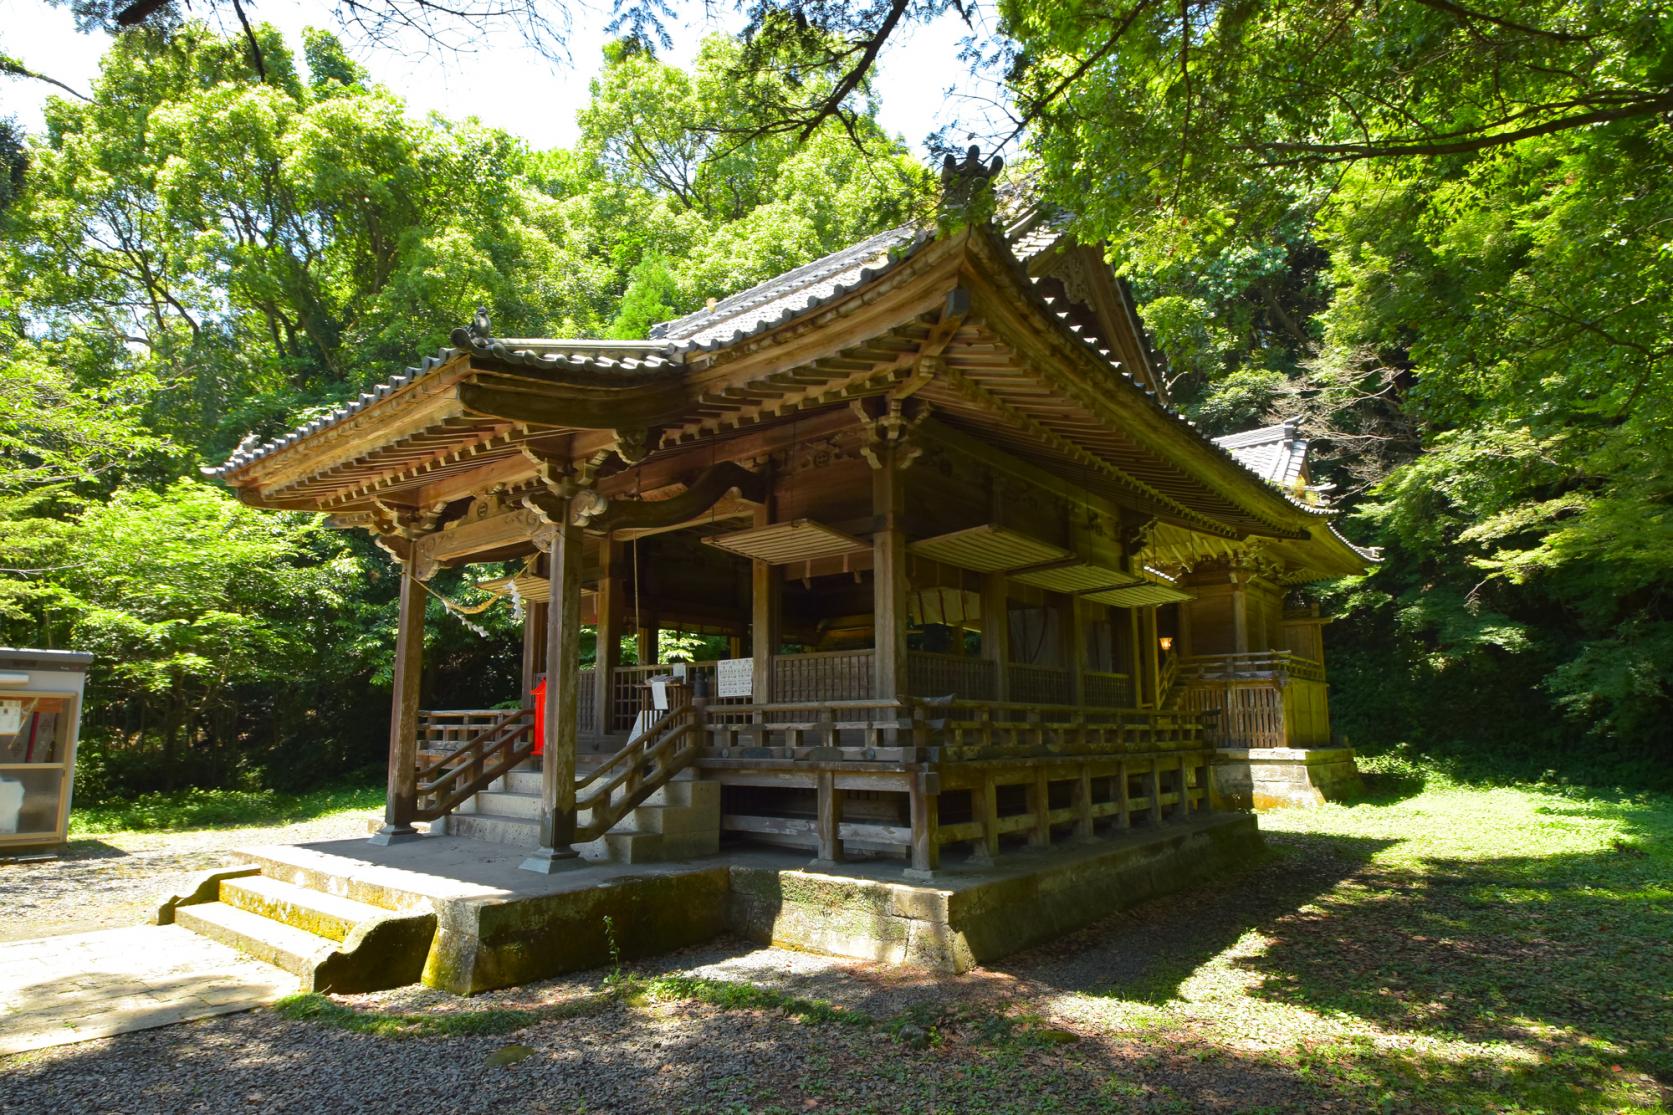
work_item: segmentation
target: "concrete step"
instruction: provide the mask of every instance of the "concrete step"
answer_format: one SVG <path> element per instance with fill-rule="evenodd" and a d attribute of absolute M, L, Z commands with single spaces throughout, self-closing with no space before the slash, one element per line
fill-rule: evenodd
<path fill-rule="evenodd" d="M 257 875 L 222 881 L 219 894 L 221 903 L 337 942 L 345 941 L 356 926 L 389 915 L 387 910 L 348 898 L 300 886 L 277 879 Z"/>
<path fill-rule="evenodd" d="M 718 830 L 719 816 L 715 810 L 682 805 L 660 805 L 647 803 L 638 807 L 621 820 L 613 831 L 683 835 Z"/>
<path fill-rule="evenodd" d="M 463 814 L 455 813 L 447 818 L 447 835 L 457 836 L 503 844 L 534 848 L 539 845 L 539 821 L 535 820 L 479 814 Z"/>
<path fill-rule="evenodd" d="M 383 873 L 384 877 L 368 878 L 359 859 L 320 852 L 303 846 L 274 846 L 247 850 L 241 853 L 243 859 L 260 870 L 261 875 L 308 890 L 351 900 L 388 911 L 407 913 L 431 913 L 434 903 L 429 895 L 399 885 L 401 873 Z M 437 821 L 438 832 L 443 822 Z"/>
<path fill-rule="evenodd" d="M 482 816 L 506 817 L 529 820 L 538 820 L 541 807 L 541 797 L 538 791 L 532 792 L 501 790 L 486 790 L 480 792 L 462 806 L 460 811 Z"/>
<path fill-rule="evenodd" d="M 175 923 L 297 976 L 304 990 L 316 990 L 314 980 L 317 970 L 338 948 L 337 942 L 318 935 L 221 902 L 182 906 L 175 911 Z"/>

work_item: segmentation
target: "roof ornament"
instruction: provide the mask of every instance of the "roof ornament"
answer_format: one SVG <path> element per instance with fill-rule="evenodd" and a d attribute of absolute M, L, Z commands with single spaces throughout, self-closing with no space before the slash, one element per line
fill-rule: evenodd
<path fill-rule="evenodd" d="M 938 228 L 942 235 L 950 234 L 972 224 L 984 224 L 993 217 L 996 208 L 994 181 L 1005 162 L 997 154 L 987 163 L 983 163 L 978 146 L 972 144 L 961 162 L 951 151 L 945 154 L 941 174 L 943 191 L 937 214 Z"/>
<path fill-rule="evenodd" d="M 451 332 L 450 339 L 455 348 L 480 348 L 488 346 L 491 339 L 491 324 L 488 307 L 479 305 L 470 324 L 456 328 Z"/>

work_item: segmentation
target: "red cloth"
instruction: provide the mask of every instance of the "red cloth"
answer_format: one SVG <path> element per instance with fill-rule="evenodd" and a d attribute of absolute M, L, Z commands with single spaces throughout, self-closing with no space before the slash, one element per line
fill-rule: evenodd
<path fill-rule="evenodd" d="M 546 680 L 543 676 L 537 683 L 532 691 L 534 717 L 533 722 L 534 743 L 533 754 L 538 756 L 543 754 L 545 709 Z"/>

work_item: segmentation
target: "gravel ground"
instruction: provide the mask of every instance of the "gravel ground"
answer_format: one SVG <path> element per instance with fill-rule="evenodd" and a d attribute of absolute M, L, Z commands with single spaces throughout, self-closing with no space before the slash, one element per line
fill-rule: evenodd
<path fill-rule="evenodd" d="M 74 840 L 63 855 L 52 860 L 0 863 L 0 942 L 128 926 L 146 922 L 155 911 L 158 900 L 198 871 L 230 863 L 234 849 L 259 845 L 333 839 L 365 834 L 371 813 L 352 812 L 276 827 L 205 830 L 177 833 L 119 833 Z"/>
<path fill-rule="evenodd" d="M 1341 833 L 1322 831 L 1334 813 L 1267 834 L 1273 857 L 1179 897 L 1147 903 L 1051 944 L 962 977 L 937 976 L 720 940 L 633 968 L 621 984 L 598 970 L 462 999 L 421 988 L 312 1000 L 314 1018 L 280 1007 L 0 1059 L 0 1114 L 296 1112 L 646 1112 L 1248 1112 L 1332 1115 L 1365 1112 L 1596 1112 L 1673 1109 L 1673 1090 L 1654 1075 L 1663 1011 L 1627 1027 L 1612 1009 L 1565 1014 L 1518 982 L 1494 982 L 1473 1002 L 1415 997 L 1396 976 L 1434 970 L 1482 979 L 1506 969 L 1503 926 L 1475 921 L 1499 907 L 1500 858 L 1460 859 L 1440 845 L 1446 886 L 1391 855 L 1434 804 L 1426 798 L 1403 811 L 1365 807 Z M 1534 956 L 1618 963 L 1607 935 L 1584 928 Z M 1502 827 L 1491 798 L 1481 795 L 1483 832 Z M 1569 829 L 1591 825 L 1608 836 L 1610 819 L 1568 820 Z M 1432 935 L 1411 930 L 1424 917 L 1446 925 Z M 1513 824 L 1547 826 L 1549 814 L 1535 811 Z M 1642 861 L 1613 850 L 1605 866 Z M 705 977 L 706 984 L 654 979 L 666 975 Z"/>
<path fill-rule="evenodd" d="M 1160 1042 L 1146 1027 L 1077 1018 L 1078 995 L 1106 990 L 1114 978 L 1161 963 L 1181 939 L 1217 945 L 1246 921 L 1247 906 L 1228 898 L 1204 904 L 1152 903 L 993 969 L 957 977 L 939 976 L 722 940 L 632 969 L 635 976 L 688 975 L 744 984 L 832 1004 L 862 1021 L 801 1020 L 774 1005 L 729 1009 L 688 998 L 601 998 L 605 974 L 594 971 L 462 999 L 419 987 L 334 999 L 360 1011 L 443 1017 L 495 1010 L 545 1010 L 549 1017 L 517 1030 L 492 1034 L 401 1037 L 360 1033 L 267 1010 L 49 1050 L 0 1062 L 0 1113 L 95 1112 L 221 1112 L 238 1109 L 292 1112 L 503 1112 L 1106 1111 L 1112 1110 L 1349 1112 L 1361 1109 L 1253 1056 L 1223 1051 L 1206 1058 L 1190 1039 Z M 1292 862 L 1285 874 L 1289 897 L 1312 890 Z M 591 1003 L 568 1017 L 560 1008 Z"/>

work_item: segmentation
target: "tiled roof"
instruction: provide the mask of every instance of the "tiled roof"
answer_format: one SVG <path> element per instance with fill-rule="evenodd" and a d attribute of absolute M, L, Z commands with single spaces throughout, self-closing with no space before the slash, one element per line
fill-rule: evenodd
<path fill-rule="evenodd" d="M 822 304 L 880 276 L 931 239 L 931 231 L 913 223 L 884 231 L 854 245 L 767 280 L 694 313 L 653 326 L 650 337 L 706 350 L 725 346 Z M 1025 262 L 1058 241 L 1064 233 L 1060 222 L 1047 218 L 1039 209 L 1030 207 L 1013 214 L 1004 236 L 1016 257 Z"/>
<path fill-rule="evenodd" d="M 1212 439 L 1215 444 L 1226 450 L 1242 465 L 1269 483 L 1286 491 L 1293 491 L 1302 478 L 1309 442 L 1299 437 L 1299 423 L 1293 419 L 1282 423 Z"/>

